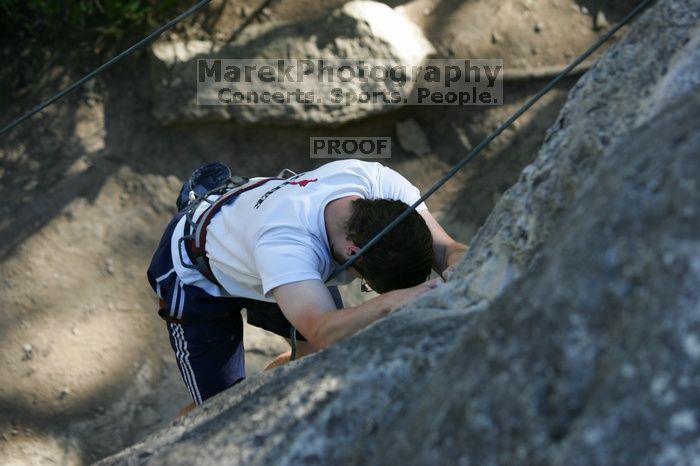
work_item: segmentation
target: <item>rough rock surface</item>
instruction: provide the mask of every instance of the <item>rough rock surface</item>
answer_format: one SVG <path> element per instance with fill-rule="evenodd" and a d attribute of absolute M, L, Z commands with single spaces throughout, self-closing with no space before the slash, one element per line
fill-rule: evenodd
<path fill-rule="evenodd" d="M 411 387 L 400 417 L 378 429 L 393 435 L 378 435 L 372 456 L 360 459 L 359 464 L 428 464 L 493 465 L 501 464 L 614 465 L 691 465 L 700 456 L 700 289 L 700 276 L 700 135 L 695 128 L 700 116 L 700 88 L 683 101 L 673 104 L 611 148 L 617 153 L 603 159 L 594 173 L 597 182 L 587 184 L 574 206 L 553 231 L 542 254 L 523 278 L 465 328 L 456 347 L 430 374 L 430 378 Z"/>
<path fill-rule="evenodd" d="M 432 152 L 427 136 L 415 119 L 411 118 L 397 123 L 396 128 L 396 134 L 400 147 L 404 150 L 419 156 L 424 156 Z"/>
<path fill-rule="evenodd" d="M 209 58 L 248 60 L 255 59 L 323 59 L 331 63 L 336 60 L 361 58 L 369 63 L 376 59 L 392 64 L 412 66 L 420 62 L 435 51 L 418 26 L 385 4 L 363 0 L 355 0 L 318 19 L 294 23 L 269 23 L 248 26 L 236 41 L 224 44 L 201 41 L 172 42 L 162 41 L 152 45 L 152 69 L 154 116 L 163 123 L 210 120 L 231 120 L 241 123 L 255 123 L 337 125 L 395 108 L 395 104 L 382 103 L 335 103 L 327 101 L 305 105 L 296 101 L 283 105 L 262 104 L 252 105 L 197 105 L 197 59 Z M 324 80 L 320 82 L 309 76 L 296 82 L 296 75 L 292 75 L 293 81 L 256 82 L 254 86 L 244 82 L 235 82 L 228 86 L 233 92 L 294 92 L 297 88 L 302 92 L 314 92 L 318 95 L 330 95 L 330 89 L 339 89 L 344 93 L 359 95 L 361 91 L 375 92 L 389 90 L 385 83 L 377 82 L 365 84 L 356 79 L 346 82 Z M 205 102 L 209 95 L 203 90 L 200 103 Z"/>
<path fill-rule="evenodd" d="M 507 464 L 646 464 L 659 465 L 694 464 L 700 454 L 700 287 L 700 158 L 700 135 L 695 128 L 700 116 L 700 90 L 695 79 L 700 69 L 697 52 L 699 1 L 660 1 L 639 19 L 628 34 L 577 85 L 538 158 L 502 200 L 472 246 L 472 250 L 451 282 L 342 344 L 236 386 L 149 439 L 103 462 L 107 464 L 450 464 L 474 465 Z M 670 81 L 684 85 L 667 90 Z"/>
<path fill-rule="evenodd" d="M 489 218 L 473 241 L 469 258 L 462 263 L 464 275 L 453 292 L 465 296 L 464 305 L 478 307 L 491 301 L 526 270 L 552 229 L 587 181 L 596 182 L 590 177 L 601 157 L 615 154 L 608 149 L 627 136 L 632 128 L 654 118 L 662 107 L 673 98 L 688 94 L 698 87 L 698 43 L 700 36 L 697 29 L 700 16 L 700 2 L 696 0 L 658 2 L 652 9 L 656 14 L 646 13 L 639 17 L 623 41 L 601 57 L 593 69 L 582 77 L 570 93 L 557 121 L 550 130 L 535 162 L 523 171 L 518 182 L 505 193 Z"/>

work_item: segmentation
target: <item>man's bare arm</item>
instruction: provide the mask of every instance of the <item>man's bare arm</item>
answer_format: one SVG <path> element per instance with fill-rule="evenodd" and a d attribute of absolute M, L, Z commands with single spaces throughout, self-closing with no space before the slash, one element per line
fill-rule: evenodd
<path fill-rule="evenodd" d="M 331 345 L 352 335 L 431 289 L 436 287 L 438 282 L 434 280 L 411 288 L 393 291 L 383 294 L 354 307 L 336 309 L 333 299 L 323 282 L 319 280 L 307 280 L 279 286 L 271 291 L 283 313 L 292 324 L 313 346 L 320 349 Z"/>
<path fill-rule="evenodd" d="M 424 210 L 419 213 L 424 219 L 431 233 L 433 241 L 434 263 L 434 270 L 444 278 L 447 279 L 452 270 L 462 259 L 468 250 L 468 246 L 456 241 L 448 234 L 431 214 L 428 210 Z"/>

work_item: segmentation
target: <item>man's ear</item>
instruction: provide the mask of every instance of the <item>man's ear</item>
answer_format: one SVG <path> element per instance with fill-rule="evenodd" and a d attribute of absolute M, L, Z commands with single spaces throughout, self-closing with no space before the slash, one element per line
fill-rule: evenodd
<path fill-rule="evenodd" d="M 354 243 L 351 242 L 347 244 L 345 248 L 345 252 L 348 257 L 350 257 L 356 254 L 361 248 L 354 244 Z"/>
<path fill-rule="evenodd" d="M 356 245 L 352 242 L 349 242 L 346 246 L 345 251 L 349 259 L 350 258 L 358 253 L 361 248 Z M 364 273 L 360 264 L 361 259 L 354 263 L 352 267 L 349 269 L 356 277 L 361 278 Z"/>

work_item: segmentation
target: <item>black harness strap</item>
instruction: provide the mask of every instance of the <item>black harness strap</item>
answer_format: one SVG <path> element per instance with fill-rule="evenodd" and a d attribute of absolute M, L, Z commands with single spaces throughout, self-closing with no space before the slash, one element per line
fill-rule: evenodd
<path fill-rule="evenodd" d="M 206 241 L 207 229 L 212 219 L 221 209 L 225 205 L 233 201 L 241 194 L 245 192 L 256 188 L 272 180 L 279 180 L 282 178 L 266 178 L 237 189 L 233 189 L 222 195 L 205 210 L 193 224 L 189 219 L 185 223 L 184 234 L 180 241 L 184 243 L 184 248 L 193 266 L 189 267 L 183 263 L 187 268 L 194 268 L 200 272 L 203 276 L 216 285 L 220 287 L 220 284 L 213 274 L 210 267 L 208 258 L 206 254 Z M 193 213 L 197 206 L 196 204 L 192 209 Z"/>

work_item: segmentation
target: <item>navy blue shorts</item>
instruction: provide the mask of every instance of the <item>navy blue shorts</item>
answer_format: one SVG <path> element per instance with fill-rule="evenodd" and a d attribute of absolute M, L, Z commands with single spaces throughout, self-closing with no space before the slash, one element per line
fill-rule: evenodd
<path fill-rule="evenodd" d="M 183 284 L 175 272 L 171 250 L 171 240 L 175 227 L 182 215 L 182 211 L 169 224 L 153 257 L 147 273 L 149 283 L 160 299 L 162 308 L 159 313 L 163 317 L 177 317 L 167 323 L 171 346 L 175 354 L 180 372 L 193 400 L 197 404 L 235 384 L 245 378 L 245 364 L 243 342 L 243 324 L 241 310 L 246 308 L 248 323 L 287 338 L 291 335 L 292 327 L 276 303 L 265 302 L 245 298 L 212 296 L 199 287 Z M 336 287 L 329 287 L 338 308 L 343 308 L 342 300 Z M 304 341 L 304 336 L 298 333 L 298 339 Z"/>

